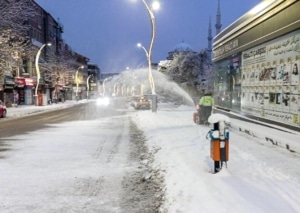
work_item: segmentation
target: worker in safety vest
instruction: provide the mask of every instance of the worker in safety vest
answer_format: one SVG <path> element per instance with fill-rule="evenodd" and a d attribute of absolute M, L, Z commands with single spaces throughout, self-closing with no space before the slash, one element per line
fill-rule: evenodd
<path fill-rule="evenodd" d="M 214 105 L 214 100 L 211 93 L 205 93 L 204 96 L 201 97 L 199 101 L 199 105 L 200 109 L 199 112 L 200 124 L 207 122 L 208 118 L 211 114 L 212 110 L 212 106 Z"/>

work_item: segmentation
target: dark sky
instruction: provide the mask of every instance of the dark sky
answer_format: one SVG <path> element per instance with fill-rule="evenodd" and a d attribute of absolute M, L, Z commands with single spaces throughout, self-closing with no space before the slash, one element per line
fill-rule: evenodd
<path fill-rule="evenodd" d="M 138 68 L 146 64 L 146 56 L 144 51 L 136 46 L 139 41 L 148 49 L 150 44 L 151 34 L 151 22 L 146 8 L 141 0 L 35 0 L 41 7 L 52 15 L 55 19 L 59 18 L 60 22 L 64 25 L 63 39 L 71 46 L 73 50 L 89 58 L 91 63 L 97 64 L 103 72 L 119 72 L 124 70 L 128 67 L 133 68 Z M 216 19 L 218 0 L 160 0 L 161 4 L 160 10 L 155 12 L 155 21 L 157 31 L 152 56 L 152 61 L 155 62 L 166 59 L 168 52 L 172 50 L 175 46 L 183 41 L 191 46 L 193 50 L 198 51 L 208 46 L 207 38 L 208 34 L 209 18 L 211 17 L 214 37 L 216 32 L 214 27 Z M 260 0 L 220 0 L 222 29 L 229 25 L 260 2 Z M 147 0 L 148 4 L 151 5 L 151 1 Z"/>

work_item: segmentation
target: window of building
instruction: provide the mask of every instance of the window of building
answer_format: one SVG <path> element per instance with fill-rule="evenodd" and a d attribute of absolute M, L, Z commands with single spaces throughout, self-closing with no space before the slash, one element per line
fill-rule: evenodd
<path fill-rule="evenodd" d="M 240 55 L 236 55 L 228 58 L 224 60 L 217 62 L 215 66 L 215 85 L 216 85 L 215 89 L 214 96 L 216 100 L 216 105 L 229 109 L 240 110 L 240 106 L 241 82 Z"/>

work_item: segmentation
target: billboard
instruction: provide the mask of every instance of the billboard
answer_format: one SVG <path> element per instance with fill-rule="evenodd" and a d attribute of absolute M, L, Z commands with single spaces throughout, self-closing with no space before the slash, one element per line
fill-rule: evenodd
<path fill-rule="evenodd" d="M 241 101 L 241 110 L 248 113 L 256 116 L 278 121 L 287 124 L 299 126 L 300 97 L 299 92 L 299 85 L 300 47 L 300 30 L 298 30 L 250 49 L 242 52 L 242 64 L 241 62 L 242 74 Z"/>

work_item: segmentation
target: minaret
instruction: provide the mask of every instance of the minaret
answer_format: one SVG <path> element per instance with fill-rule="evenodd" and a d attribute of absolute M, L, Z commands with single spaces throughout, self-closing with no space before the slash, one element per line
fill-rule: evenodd
<path fill-rule="evenodd" d="M 208 42 L 208 48 L 209 58 L 211 61 L 212 57 L 212 33 L 211 20 L 211 16 L 209 19 L 208 38 L 207 36 Z"/>
<path fill-rule="evenodd" d="M 216 35 L 220 33 L 222 25 L 221 23 L 221 19 L 220 4 L 220 0 L 218 0 L 218 5 L 216 19 L 216 25 L 215 23 L 216 31 Z"/>

